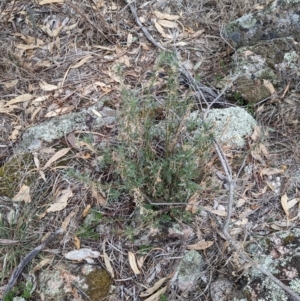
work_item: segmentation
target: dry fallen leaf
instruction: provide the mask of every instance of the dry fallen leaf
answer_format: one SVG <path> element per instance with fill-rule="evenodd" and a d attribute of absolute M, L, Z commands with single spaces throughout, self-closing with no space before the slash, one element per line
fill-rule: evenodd
<path fill-rule="evenodd" d="M 16 86 L 18 82 L 18 79 L 15 80 L 7 81 L 5 81 L 1 82 L 3 86 L 7 89 L 11 88 Z"/>
<path fill-rule="evenodd" d="M 178 28 L 178 26 L 176 22 L 174 22 L 166 20 L 158 20 L 157 22 L 162 26 L 168 28 Z"/>
<path fill-rule="evenodd" d="M 58 86 L 56 85 L 49 84 L 43 81 L 42 80 L 39 84 L 40 88 L 44 91 L 52 91 L 58 89 Z"/>
<path fill-rule="evenodd" d="M 158 291 L 148 298 L 143 301 L 159 301 L 161 295 L 165 293 L 167 289 L 167 285 L 166 287 L 164 287 Z"/>
<path fill-rule="evenodd" d="M 43 168 L 43 170 L 44 170 L 49 167 L 56 161 L 67 154 L 70 150 L 72 148 L 64 148 L 60 150 L 55 153 L 47 162 Z"/>
<path fill-rule="evenodd" d="M 18 96 L 8 101 L 4 106 L 5 107 L 7 107 L 13 104 L 16 104 L 17 103 L 29 101 L 34 98 L 34 96 L 30 94 L 24 94 L 19 96 Z"/>
<path fill-rule="evenodd" d="M 133 37 L 131 33 L 129 33 L 127 37 L 127 47 L 130 47 L 133 41 Z"/>
<path fill-rule="evenodd" d="M 211 214 L 212 213 L 216 215 L 226 217 L 227 216 L 227 212 L 223 210 L 211 210 Z"/>
<path fill-rule="evenodd" d="M 129 262 L 131 268 L 135 274 L 140 274 L 140 272 L 137 265 L 135 255 L 131 252 L 129 250 L 128 254 Z"/>
<path fill-rule="evenodd" d="M 105 248 L 106 240 L 104 240 L 102 246 L 103 251 L 103 255 L 105 266 L 107 270 L 110 274 L 113 279 L 114 277 L 114 271 L 112 266 L 110 262 L 110 260 L 105 250 Z"/>
<path fill-rule="evenodd" d="M 56 116 L 64 114 L 71 112 L 74 108 L 75 107 L 71 105 L 69 106 L 68 106 L 54 110 L 49 112 L 44 115 L 45 118 L 55 117 Z"/>
<path fill-rule="evenodd" d="M 30 274 L 32 274 L 40 270 L 44 267 L 48 265 L 54 260 L 55 256 L 53 254 L 52 256 L 45 258 L 42 260 L 30 270 Z"/>
<path fill-rule="evenodd" d="M 67 204 L 68 204 L 68 200 L 73 196 L 73 193 L 71 189 L 66 189 L 61 191 L 61 194 L 57 199 L 46 211 L 47 212 L 53 212 L 60 211 L 65 208 L 66 208 Z"/>
<path fill-rule="evenodd" d="M 167 35 L 161 25 L 157 22 L 154 23 L 154 24 L 159 33 L 164 37 L 168 36 Z"/>
<path fill-rule="evenodd" d="M 272 168 L 264 168 L 260 170 L 260 176 L 267 175 L 267 176 L 272 175 L 279 174 L 284 172 L 284 169 Z"/>
<path fill-rule="evenodd" d="M 107 71 L 102 71 L 103 73 L 107 75 L 113 80 L 116 82 L 121 83 L 122 81 L 120 77 L 121 76 L 119 76 L 116 74 L 110 71 L 106 70 Z"/>
<path fill-rule="evenodd" d="M 70 251 L 63 256 L 67 259 L 76 261 L 80 261 L 84 260 L 88 262 L 88 263 L 92 263 L 94 262 L 93 258 L 97 258 L 100 256 L 100 252 L 96 251 L 91 250 L 93 249 L 86 248 L 82 248 L 82 249 Z"/>
<path fill-rule="evenodd" d="M 258 141 L 258 140 L 261 136 L 261 128 L 259 126 L 255 126 L 254 130 L 251 136 L 251 139 L 254 141 Z"/>
<path fill-rule="evenodd" d="M 145 260 L 145 256 L 141 256 L 141 257 L 137 259 L 138 268 L 141 269 L 143 266 Z"/>
<path fill-rule="evenodd" d="M 157 18 L 162 19 L 164 19 L 172 21 L 178 20 L 181 17 L 177 15 L 170 15 L 166 13 L 162 13 L 158 11 L 154 11 L 154 15 L 155 14 Z"/>
<path fill-rule="evenodd" d="M 298 203 L 299 203 L 300 199 L 299 198 L 295 198 L 287 202 L 287 205 L 288 209 L 289 209 L 293 207 Z"/>
<path fill-rule="evenodd" d="M 265 145 L 261 143 L 259 146 L 261 152 L 262 152 L 266 159 L 270 158 L 269 157 L 269 153 L 266 146 Z"/>
<path fill-rule="evenodd" d="M 270 94 L 272 94 L 276 92 L 275 88 L 274 87 L 270 81 L 263 79 L 263 85 L 269 90 Z"/>
<path fill-rule="evenodd" d="M 0 245 L 7 245 L 16 244 L 20 242 L 19 240 L 2 239 L 0 239 Z"/>
<path fill-rule="evenodd" d="M 240 220 L 236 222 L 235 221 L 235 225 L 239 226 L 246 225 L 248 223 L 248 219 L 246 218 L 244 218 Z"/>
<path fill-rule="evenodd" d="M 193 33 L 192 33 L 190 37 L 192 38 L 196 38 L 203 34 L 205 31 L 205 29 L 202 29 L 197 31 Z"/>
<path fill-rule="evenodd" d="M 102 118 L 103 117 L 101 113 L 92 108 L 91 107 L 91 111 L 98 117 Z"/>
<path fill-rule="evenodd" d="M 187 246 L 188 249 L 193 250 L 204 250 L 212 246 L 215 243 L 212 241 L 200 241 L 200 242 L 190 245 Z"/>
<path fill-rule="evenodd" d="M 166 281 L 167 277 L 165 277 L 160 279 L 153 285 L 153 286 L 149 288 L 145 291 L 140 294 L 139 296 L 143 298 L 144 297 L 146 297 L 152 294 L 162 286 L 165 281 Z"/>
<path fill-rule="evenodd" d="M 258 153 L 254 150 L 252 150 L 251 153 L 252 158 L 259 162 L 263 165 L 264 165 L 265 167 L 266 163 L 259 153 Z"/>
<path fill-rule="evenodd" d="M 29 45 L 23 44 L 17 44 L 14 46 L 18 49 L 23 50 L 32 50 L 40 47 L 40 46 L 33 44 Z"/>
<path fill-rule="evenodd" d="M 286 194 L 284 194 L 281 198 L 281 204 L 284 211 L 287 217 L 288 218 L 289 218 L 288 205 L 287 200 L 288 202 L 288 198 Z"/>
<path fill-rule="evenodd" d="M 85 57 L 75 64 L 71 66 L 70 65 L 70 69 L 78 68 L 83 65 L 91 58 L 92 58 L 91 54 L 90 56 L 87 56 Z"/>
<path fill-rule="evenodd" d="M 98 204 L 102 206 L 105 206 L 107 203 L 107 201 L 96 189 L 92 188 L 92 196 L 96 199 L 97 203 Z"/>
<path fill-rule="evenodd" d="M 76 216 L 77 212 L 78 214 L 79 209 L 78 207 L 76 208 L 69 213 L 67 217 L 66 217 L 62 223 L 61 228 L 64 232 L 66 232 L 68 225 L 69 225 L 72 218 L 72 217 Z"/>
<path fill-rule="evenodd" d="M 91 208 L 91 205 L 90 204 L 86 206 L 82 213 L 82 217 L 86 217 L 89 213 Z"/>
<path fill-rule="evenodd" d="M 199 210 L 199 205 L 198 207 L 199 201 L 199 194 L 197 193 L 195 193 L 189 200 L 187 205 L 185 209 L 185 211 L 189 212 L 193 214 L 197 213 Z"/>
<path fill-rule="evenodd" d="M 80 249 L 81 243 L 80 239 L 76 236 L 73 237 L 73 242 L 76 249 Z"/>
<path fill-rule="evenodd" d="M 40 169 L 40 164 L 39 160 L 36 155 L 35 153 L 34 158 L 34 162 L 41 177 L 44 181 L 45 182 L 46 182 L 46 178 L 45 173 L 41 170 Z"/>
<path fill-rule="evenodd" d="M 80 145 L 79 140 L 75 137 L 74 132 L 73 134 L 72 132 L 67 135 L 67 140 L 73 148 L 78 149 L 80 149 Z"/>
<path fill-rule="evenodd" d="M 25 203 L 29 203 L 31 202 L 30 191 L 30 187 L 24 184 L 23 184 L 20 190 L 12 199 L 17 202 L 24 201 Z"/>
<path fill-rule="evenodd" d="M 39 5 L 49 4 L 54 3 L 64 3 L 64 0 L 41 0 L 43 1 L 39 2 Z"/>

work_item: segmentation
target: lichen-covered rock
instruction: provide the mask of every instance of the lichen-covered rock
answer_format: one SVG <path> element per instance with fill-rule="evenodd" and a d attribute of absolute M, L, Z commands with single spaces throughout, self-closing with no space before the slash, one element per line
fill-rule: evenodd
<path fill-rule="evenodd" d="M 247 14 L 227 25 L 225 31 L 225 35 L 237 50 L 233 56 L 232 64 L 225 68 L 231 70 L 219 84 L 219 88 L 227 87 L 230 95 L 240 96 L 249 103 L 256 103 L 268 97 L 277 89 L 283 88 L 288 81 L 291 87 L 298 84 L 300 76 L 300 13 L 300 0 L 275 0 L 263 9 L 251 14 Z"/>
<path fill-rule="evenodd" d="M 23 135 L 22 140 L 15 149 L 15 153 L 25 153 L 34 150 L 37 148 L 41 147 L 43 142 L 50 142 L 56 139 L 60 139 L 66 136 L 67 134 L 76 130 L 88 130 L 90 126 L 94 129 L 100 127 L 104 125 L 112 124 L 114 120 L 115 111 L 109 108 L 105 107 L 100 110 L 103 104 L 100 103 L 90 108 L 79 111 L 81 112 L 72 113 L 53 118 L 50 120 L 38 125 L 32 127 L 27 129 Z M 96 109 L 102 117 L 97 116 L 94 112 Z M 92 118 L 91 124 L 89 124 L 90 120 Z"/>
<path fill-rule="evenodd" d="M 209 112 L 206 122 L 211 126 L 213 131 L 216 138 L 221 144 L 225 144 L 229 145 L 233 147 L 243 147 L 245 143 L 245 136 L 250 135 L 253 131 L 254 127 L 256 126 L 256 122 L 254 118 L 245 110 L 241 108 L 237 107 L 231 107 L 224 109 L 214 109 Z"/>
<path fill-rule="evenodd" d="M 248 246 L 247 251 L 251 257 L 285 284 L 289 286 L 295 293 L 300 294 L 300 229 L 296 229 L 275 233 L 265 238 L 260 239 Z M 272 281 L 256 269 L 250 269 L 246 277 L 246 284 L 243 290 L 244 298 L 234 298 L 235 301 L 253 300 L 268 301 L 278 300 L 283 301 L 291 300 L 288 294 Z"/>
<path fill-rule="evenodd" d="M 102 300 L 102 298 L 108 297 L 112 283 L 112 279 L 108 272 L 93 265 L 86 264 L 82 266 L 76 265 L 69 265 L 61 264 L 54 267 L 54 270 L 42 270 L 38 277 L 39 286 L 38 291 L 43 300 L 53 301 L 60 300 L 64 300 L 71 297 L 73 294 L 74 286 L 85 293 L 89 298 L 89 300 L 94 301 Z"/>
<path fill-rule="evenodd" d="M 232 301 L 232 294 L 234 285 L 233 284 L 230 280 L 222 278 L 221 278 L 212 282 L 210 286 L 210 293 L 212 301 Z"/>
<path fill-rule="evenodd" d="M 233 56 L 234 64 L 230 74 L 224 77 L 220 83 L 218 84 L 220 88 L 228 87 L 228 93 L 242 96 L 248 103 L 256 103 L 270 96 L 272 91 L 272 86 L 269 85 L 270 82 L 275 88 L 282 88 L 286 81 L 290 79 L 291 84 L 298 82 L 297 78 L 300 76 L 300 57 L 298 53 L 300 53 L 300 45 L 295 42 L 293 38 L 288 37 L 267 41 L 258 42 L 255 46 L 246 46 L 239 48 Z"/>
<path fill-rule="evenodd" d="M 199 111 L 195 111 L 189 114 L 186 120 L 184 132 L 185 137 L 189 142 L 192 145 L 195 138 L 203 136 L 204 131 L 208 137 L 208 131 L 212 132 L 219 143 L 229 145 L 227 146 L 242 148 L 245 144 L 245 136 L 250 135 L 253 131 L 254 127 L 257 125 L 255 120 L 245 109 L 238 107 L 229 107 L 231 108 L 219 109 L 212 109 L 209 111 L 205 120 Z M 152 128 L 152 131 L 160 137 L 165 137 L 165 120 Z M 208 125 L 209 129 L 205 128 L 204 124 Z"/>
<path fill-rule="evenodd" d="M 263 9 L 253 13 L 245 15 L 227 25 L 225 30 L 227 36 L 236 48 L 247 45 L 254 45 L 261 41 L 272 40 L 285 37 L 292 36 L 296 41 L 300 41 L 300 0 L 275 0 Z"/>
<path fill-rule="evenodd" d="M 190 250 L 185 254 L 180 263 L 178 267 L 177 283 L 179 288 L 183 291 L 186 291 L 190 289 L 194 286 L 200 275 L 201 269 L 202 258 L 200 254 L 196 251 L 194 250 Z"/>

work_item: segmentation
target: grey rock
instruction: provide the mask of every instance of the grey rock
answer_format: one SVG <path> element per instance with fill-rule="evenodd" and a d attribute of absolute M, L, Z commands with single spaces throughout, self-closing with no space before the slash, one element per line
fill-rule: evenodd
<path fill-rule="evenodd" d="M 231 301 L 232 299 L 233 284 L 230 280 L 224 279 L 219 279 L 211 283 L 210 290 L 212 301 Z"/>
<path fill-rule="evenodd" d="M 201 264 L 203 260 L 201 255 L 196 251 L 194 250 L 190 250 L 185 254 L 180 263 L 178 267 L 177 283 L 180 290 L 185 291 L 189 290 L 190 289 L 195 285 L 197 281 L 200 276 L 201 270 Z"/>
<path fill-rule="evenodd" d="M 88 287 L 86 280 L 87 275 L 92 272 L 96 269 L 94 265 L 84 264 L 86 265 L 81 266 L 70 264 L 60 264 L 55 266 L 53 270 L 43 270 L 39 273 L 38 278 L 38 292 L 43 296 L 44 300 L 52 301 L 61 300 L 65 300 L 65 298 L 72 295 L 73 286 L 70 284 L 73 283 L 78 288 L 82 291 L 87 291 Z"/>
<path fill-rule="evenodd" d="M 26 130 L 23 135 L 22 140 L 15 148 L 15 153 L 25 153 L 34 150 L 42 145 L 42 142 L 51 142 L 56 139 L 60 139 L 64 137 L 69 133 L 78 130 L 89 130 L 89 125 L 94 130 L 104 125 L 112 124 L 115 120 L 115 111 L 106 107 L 102 108 L 102 103 L 101 103 L 76 113 L 72 113 L 53 118 L 50 120 L 34 126 Z M 102 117 L 97 116 L 93 111 L 94 110 L 100 113 Z M 92 119 L 92 125 L 88 124 L 88 119 Z"/>
<path fill-rule="evenodd" d="M 243 147 L 245 143 L 245 136 L 252 134 L 253 130 L 256 125 L 255 119 L 245 110 L 241 108 L 237 107 L 232 107 L 225 109 L 215 109 L 211 110 L 206 120 L 212 128 L 215 136 L 218 141 L 223 144 L 227 144 L 234 147 Z"/>
<path fill-rule="evenodd" d="M 249 103 L 256 103 L 270 96 L 271 92 L 268 86 L 268 82 L 272 84 L 275 89 L 282 88 L 286 80 L 290 80 L 292 86 L 297 83 L 300 75 L 300 71 L 299 67 L 300 63 L 300 45 L 296 43 L 292 37 L 288 37 L 267 41 L 258 42 L 253 46 L 246 46 L 239 48 L 233 56 L 233 62 L 231 72 L 226 76 L 222 80 L 218 85 L 221 88 L 228 87 L 227 94 L 233 94 L 240 95 Z"/>
<path fill-rule="evenodd" d="M 255 45 L 257 42 L 276 39 L 291 36 L 293 36 L 296 41 L 300 41 L 300 0 L 275 0 L 268 5 L 262 10 L 257 11 L 257 12 L 245 15 L 227 25 L 225 31 L 228 38 L 229 38 L 236 48 L 247 45 Z"/>
<path fill-rule="evenodd" d="M 245 136 L 250 135 L 257 124 L 255 120 L 247 111 L 242 108 L 238 107 L 231 107 L 224 109 L 214 109 L 210 110 L 207 117 L 205 121 L 211 129 L 214 135 L 218 142 L 222 144 L 226 144 L 232 147 L 237 147 L 239 148 L 245 146 Z M 200 135 L 203 130 L 202 126 L 203 122 L 201 117 L 198 112 L 194 112 L 190 114 L 189 120 L 193 120 L 198 124 L 198 128 L 193 135 Z"/>
<path fill-rule="evenodd" d="M 256 242 L 249 245 L 247 249 L 248 254 L 263 267 L 270 272 L 276 277 L 281 280 L 292 289 L 295 293 L 300 294 L 300 230 L 296 228 L 293 230 L 278 232 L 256 240 Z M 286 301 L 291 300 L 287 293 L 267 277 L 257 270 L 255 269 L 250 269 L 245 277 L 247 282 L 243 289 L 244 298 L 235 298 L 234 301 L 244 301 L 246 296 L 251 296 L 254 300 L 258 299 L 262 301 L 270 301 L 277 300 Z"/>
<path fill-rule="evenodd" d="M 245 15 L 227 25 L 225 30 L 225 34 L 236 50 L 231 64 L 225 67 L 229 71 L 227 75 L 219 84 L 219 88 L 228 88 L 228 92 L 236 97 L 239 96 L 250 103 L 256 103 L 270 96 L 273 89 L 269 85 L 270 82 L 276 90 L 283 88 L 289 81 L 291 88 L 298 84 L 300 76 L 300 43 L 300 0 L 276 0 L 267 5 L 264 9 L 254 13 Z"/>

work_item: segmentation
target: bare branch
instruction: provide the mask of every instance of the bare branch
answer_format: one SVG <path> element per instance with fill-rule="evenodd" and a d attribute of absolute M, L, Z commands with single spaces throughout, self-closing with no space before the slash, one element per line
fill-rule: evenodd
<path fill-rule="evenodd" d="M 3 296 L 3 301 L 8 292 L 12 289 L 21 273 L 27 264 L 41 251 L 45 248 L 48 243 L 54 239 L 57 235 L 62 233 L 63 231 L 64 230 L 60 229 L 51 234 L 45 241 L 26 255 L 21 261 L 11 276 L 7 285 Z"/>
<path fill-rule="evenodd" d="M 162 50 L 167 51 L 169 51 L 166 48 L 156 41 L 155 40 L 148 31 L 143 25 L 139 19 L 139 18 L 135 9 L 133 5 L 133 2 L 135 1 L 132 1 L 128 3 L 129 6 L 132 14 L 134 17 L 137 24 L 141 29 L 148 40 L 154 45 Z"/>

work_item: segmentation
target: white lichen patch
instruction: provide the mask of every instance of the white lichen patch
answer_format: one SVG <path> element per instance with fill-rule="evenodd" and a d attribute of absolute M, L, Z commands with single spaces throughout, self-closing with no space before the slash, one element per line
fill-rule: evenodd
<path fill-rule="evenodd" d="M 257 21 L 252 14 L 249 14 L 245 15 L 238 19 L 237 21 L 240 25 L 242 28 L 247 29 L 248 29 L 254 26 L 257 22 Z"/>
<path fill-rule="evenodd" d="M 245 144 L 245 136 L 252 134 L 253 130 L 256 125 L 255 119 L 245 110 L 241 108 L 237 107 L 231 107 L 226 109 L 215 109 L 210 112 L 206 120 L 206 121 L 212 128 L 214 134 L 217 140 L 222 144 L 227 144 L 234 147 L 243 147 Z"/>
<path fill-rule="evenodd" d="M 294 279 L 290 282 L 290 288 L 295 292 L 299 294 L 300 294 L 300 279 L 298 278 Z"/>
<path fill-rule="evenodd" d="M 300 229 L 295 228 L 291 230 L 279 232 L 268 236 L 267 238 L 256 239 L 256 242 L 248 246 L 247 250 L 252 257 L 266 270 L 270 272 L 279 279 L 284 279 L 286 284 L 294 291 L 299 294 L 300 292 L 300 281 L 299 277 L 300 271 L 300 264 L 298 264 L 300 257 Z M 247 285 L 243 288 L 243 292 L 247 295 L 256 296 L 255 300 L 267 301 L 280 300 L 285 301 L 289 300 L 289 295 L 270 279 L 254 268 L 249 271 L 247 277 Z M 241 301 L 244 299 L 236 299 L 236 301 Z"/>

